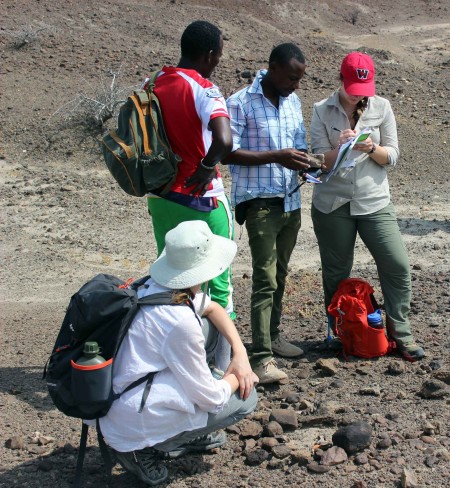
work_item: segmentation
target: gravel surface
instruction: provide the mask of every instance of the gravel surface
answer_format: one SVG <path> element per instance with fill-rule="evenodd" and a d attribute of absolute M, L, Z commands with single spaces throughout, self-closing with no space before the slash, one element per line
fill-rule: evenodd
<path fill-rule="evenodd" d="M 283 333 L 306 351 L 301 360 L 279 360 L 291 379 L 287 385 L 259 387 L 260 403 L 252 417 L 229 430 L 229 443 L 213 455 L 196 455 L 169 462 L 168 487 L 265 487 L 269 486 L 376 487 L 448 486 L 450 452 L 449 398 L 450 188 L 445 168 L 449 161 L 450 5 L 445 0 L 331 2 L 311 0 L 283 1 L 108 0 L 94 6 L 89 1 L 3 0 L 0 34 L 1 78 L 0 123 L 3 131 L 0 146 L 1 265 L 0 434 L 0 487 L 70 487 L 74 472 L 81 422 L 63 416 L 51 405 L 42 376 L 43 366 L 51 350 L 71 294 L 96 273 L 105 272 L 125 278 L 143 276 L 157 254 L 145 200 L 128 197 L 117 186 L 105 168 L 99 148 L 101 130 L 88 123 L 88 110 L 78 103 L 109 90 L 113 72 L 119 72 L 117 88 L 126 92 L 155 67 L 178 62 L 180 34 L 189 22 L 200 18 L 219 24 L 225 36 L 224 57 L 212 77 L 227 96 L 250 81 L 258 68 L 265 67 L 271 48 L 281 42 L 296 41 L 307 56 L 308 69 L 299 91 L 308 128 L 313 103 L 327 97 L 337 86 L 339 61 L 350 50 L 365 48 L 376 60 L 378 93 L 390 99 L 397 118 L 402 156 L 397 168 L 390 173 L 391 192 L 410 257 L 413 281 L 412 322 L 417 342 L 427 350 L 426 360 L 412 364 L 395 355 L 368 361 L 355 358 L 345 361 L 325 346 L 326 325 L 323 314 L 319 255 L 309 215 L 312 188 L 302 186 L 303 225 L 291 263 L 283 317 Z M 239 249 L 234 268 L 236 324 L 247 345 L 250 341 L 249 312 L 251 265 L 245 230 L 235 226 Z M 345 452 L 332 434 L 359 421 L 367 422 L 369 437 L 361 451 Z M 104 486 L 101 457 L 92 431 L 85 466 L 86 486 Z M 363 245 L 358 241 L 353 275 L 371 281 L 382 303 L 375 266 Z M 111 487 L 142 486 L 138 481 L 116 465 Z M 230 187 L 229 175 L 224 167 L 225 184 Z"/>

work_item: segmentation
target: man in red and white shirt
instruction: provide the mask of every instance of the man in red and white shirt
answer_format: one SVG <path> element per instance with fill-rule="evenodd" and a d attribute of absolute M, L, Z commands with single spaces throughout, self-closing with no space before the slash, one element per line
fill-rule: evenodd
<path fill-rule="evenodd" d="M 183 221 L 204 220 L 214 234 L 233 239 L 233 219 L 230 205 L 225 195 L 221 176 L 217 164 L 232 150 L 232 139 L 226 103 L 219 89 L 208 79 L 219 62 L 222 55 L 223 39 L 221 32 L 216 26 L 205 21 L 195 21 L 186 28 L 181 37 L 181 57 L 177 67 L 163 67 L 155 82 L 155 92 L 159 99 L 166 132 L 173 151 L 181 158 L 176 179 L 169 192 L 163 197 L 148 195 L 148 207 L 152 220 L 159 255 L 164 247 L 166 233 Z M 221 275 L 209 282 L 211 298 L 225 308 L 234 320 L 232 297 L 231 272 L 227 268 Z M 230 350 L 228 344 L 221 344 L 216 360 L 217 366 L 223 370 L 228 366 Z"/>

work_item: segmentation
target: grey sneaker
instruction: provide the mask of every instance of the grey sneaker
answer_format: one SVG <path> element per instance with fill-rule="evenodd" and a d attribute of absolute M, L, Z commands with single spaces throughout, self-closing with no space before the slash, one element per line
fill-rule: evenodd
<path fill-rule="evenodd" d="M 303 355 L 303 350 L 300 348 L 290 343 L 286 340 L 280 335 L 271 343 L 272 351 L 282 357 L 289 358 L 297 357 Z"/>
<path fill-rule="evenodd" d="M 397 343 L 397 347 L 402 356 L 408 361 L 413 362 L 423 359 L 425 356 L 425 351 L 421 347 L 414 343 L 403 344 Z"/>
<path fill-rule="evenodd" d="M 175 449 L 167 453 L 169 458 L 177 458 L 183 455 L 193 452 L 203 452 L 208 451 L 215 448 L 220 447 L 227 442 L 227 437 L 224 431 L 215 432 L 202 436 L 198 437 L 194 439 L 190 442 L 182 445 Z"/>
<path fill-rule="evenodd" d="M 139 478 L 142 481 L 148 485 L 154 486 L 166 480 L 168 476 L 168 471 L 166 467 L 159 465 L 161 454 L 156 449 L 150 448 L 143 448 L 145 449 L 128 452 L 120 452 L 113 450 L 118 462 L 122 465 L 122 467 Z"/>

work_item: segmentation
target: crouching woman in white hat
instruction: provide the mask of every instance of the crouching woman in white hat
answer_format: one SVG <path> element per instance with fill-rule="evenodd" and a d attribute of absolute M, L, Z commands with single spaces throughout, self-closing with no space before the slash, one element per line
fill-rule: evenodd
<path fill-rule="evenodd" d="M 188 452 L 206 451 L 226 443 L 226 434 L 217 430 L 235 423 L 252 412 L 256 408 L 257 397 L 254 387 L 259 378 L 252 372 L 245 349 L 233 323 L 223 308 L 201 292 L 200 285 L 221 274 L 231 263 L 236 252 L 236 244 L 231 240 L 212 234 L 206 223 L 201 221 L 188 221 L 180 224 L 165 235 L 166 248 L 150 269 L 151 277 L 140 292 L 141 297 L 173 289 L 173 303 L 189 302 L 190 306 L 158 305 L 141 307 L 129 329 L 116 359 L 113 382 L 114 390 L 120 393 L 128 385 L 150 372 L 157 371 L 143 409 L 139 414 L 144 385 L 130 390 L 116 400 L 106 416 L 100 419 L 101 430 L 106 441 L 113 449 L 120 464 L 145 483 L 153 485 L 163 482 L 169 476 L 162 459 L 179 456 Z M 213 356 L 219 331 L 232 346 L 233 360 L 224 375 L 210 369 L 208 362 Z"/>

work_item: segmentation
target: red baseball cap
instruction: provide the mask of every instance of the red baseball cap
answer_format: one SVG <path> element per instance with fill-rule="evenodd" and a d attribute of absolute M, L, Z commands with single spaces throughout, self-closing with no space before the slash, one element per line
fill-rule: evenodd
<path fill-rule="evenodd" d="M 375 69 L 373 61 L 369 55 L 359 52 L 352 52 L 343 59 L 341 66 L 341 73 L 345 90 L 349 95 L 356 96 L 365 96 L 370 97 L 375 95 L 375 85 L 374 81 L 375 75 Z"/>

